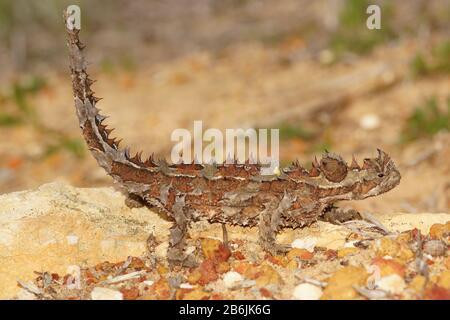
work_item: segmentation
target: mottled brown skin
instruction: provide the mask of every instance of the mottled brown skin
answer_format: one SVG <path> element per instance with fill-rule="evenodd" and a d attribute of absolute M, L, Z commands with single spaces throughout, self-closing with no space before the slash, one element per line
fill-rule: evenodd
<path fill-rule="evenodd" d="M 315 221 L 326 212 L 339 211 L 332 204 L 342 200 L 356 200 L 378 195 L 388 191 L 395 187 L 400 182 L 400 174 L 386 153 L 378 149 L 378 158 L 364 159 L 364 165 L 361 169 L 354 159 L 349 167 L 340 156 L 330 153 L 325 153 L 320 161 L 314 160 L 312 169 L 308 171 L 296 163 L 276 175 L 260 175 L 260 166 L 252 164 L 213 165 L 187 164 L 170 165 L 164 161 L 155 161 L 152 157 L 145 161 L 141 160 L 140 153 L 131 158 L 127 149 L 121 149 L 118 142 L 109 136 L 110 130 L 103 124 L 105 117 L 101 115 L 96 107 L 98 100 L 91 89 L 92 82 L 86 71 L 86 64 L 82 53 L 83 47 L 78 38 L 79 30 L 71 30 L 67 29 L 75 107 L 83 135 L 90 150 L 99 164 L 120 185 L 120 189 L 128 196 L 127 203 L 130 207 L 144 205 L 156 209 L 166 217 L 174 222 L 170 230 L 170 240 L 167 256 L 171 264 L 192 265 L 192 261 L 184 255 L 188 227 L 191 222 L 206 220 L 211 223 L 246 226 L 257 226 L 259 230 L 259 241 L 263 249 L 273 254 L 279 254 L 287 249 L 276 243 L 276 233 L 281 228 L 299 228 Z"/>

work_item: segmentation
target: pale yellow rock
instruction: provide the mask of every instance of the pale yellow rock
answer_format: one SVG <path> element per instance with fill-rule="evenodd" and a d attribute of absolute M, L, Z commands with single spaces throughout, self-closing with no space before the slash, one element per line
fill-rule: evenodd
<path fill-rule="evenodd" d="M 426 279 L 424 276 L 420 275 L 416 275 L 411 281 L 409 284 L 409 288 L 413 290 L 414 292 L 419 293 L 423 291 L 425 287 L 426 283 Z"/>
<path fill-rule="evenodd" d="M 323 292 L 322 299 L 329 300 L 341 300 L 354 299 L 358 297 L 359 295 L 353 286 L 363 286 L 366 282 L 368 277 L 368 273 L 364 268 L 360 267 L 351 266 L 347 266 L 338 270 L 327 280 L 328 284 L 325 288 Z"/>
<path fill-rule="evenodd" d="M 297 239 L 314 239 L 316 247 L 325 247 L 331 249 L 337 249 L 343 247 L 346 241 L 346 238 L 350 232 L 350 230 L 342 226 L 335 225 L 322 221 L 318 221 L 307 228 L 297 229 L 293 230 L 289 229 L 284 230 L 279 236 L 278 238 L 281 243 L 286 243 L 291 244 Z"/>
<path fill-rule="evenodd" d="M 160 243 L 154 254 L 164 259 L 170 223 L 162 219 L 155 213 L 146 208 L 130 209 L 125 206 L 123 195 L 111 188 L 75 188 L 59 183 L 51 183 L 42 186 L 36 190 L 17 192 L 0 196 L 0 298 L 10 298 L 18 293 L 17 280 L 30 281 L 36 276 L 32 271 L 48 271 L 65 274 L 69 265 L 81 266 L 95 264 L 104 260 L 115 261 L 125 260 L 127 256 L 139 256 L 145 252 L 145 241 L 151 231 Z M 331 249 L 338 249 L 343 247 L 351 231 L 343 226 L 339 226 L 320 221 L 306 228 L 284 230 L 279 236 L 279 243 L 291 244 L 295 239 L 314 238 L 316 247 L 325 247 Z M 390 230 L 396 232 L 417 228 L 426 234 L 433 223 L 444 224 L 450 220 L 450 214 L 392 214 L 373 215 Z M 258 228 L 228 227 L 229 238 L 244 240 L 249 256 L 263 254 L 258 245 Z M 195 223 L 191 235 L 195 239 L 202 237 L 216 237 L 221 240 L 221 228 L 220 224 Z M 278 282 L 277 276 L 266 279 L 269 283 Z"/>
<path fill-rule="evenodd" d="M 124 196 L 110 188 L 88 189 L 75 188 L 59 183 L 52 183 L 41 186 L 38 190 L 18 192 L 0 196 L 0 298 L 11 298 L 20 291 L 15 280 L 29 281 L 36 276 L 33 271 L 50 271 L 65 274 L 69 265 L 95 264 L 104 260 L 119 261 L 129 256 L 137 256 L 145 253 L 145 241 L 151 231 L 161 237 L 165 236 L 170 225 L 148 209 L 129 209 L 124 204 Z"/>
<path fill-rule="evenodd" d="M 291 243 L 298 238 L 314 238 L 316 246 L 335 250 L 343 247 L 346 243 L 346 237 L 352 232 L 343 226 L 335 225 L 328 223 L 319 221 L 307 228 L 297 229 L 288 229 L 281 233 L 278 238 L 281 243 Z M 419 229 L 422 233 L 427 234 L 433 224 L 438 223 L 444 224 L 450 221 L 450 213 L 390 213 L 378 214 L 372 213 L 373 216 L 390 231 L 399 233 L 405 231 L 415 228 Z M 406 261 L 409 257 L 409 252 L 403 252 Z"/>
<path fill-rule="evenodd" d="M 374 216 L 389 230 L 393 232 L 401 232 L 409 230 L 413 228 L 418 228 L 423 234 L 428 234 L 430 229 L 433 224 L 439 223 L 444 224 L 450 220 L 450 213 L 395 213 L 393 214 L 378 214 Z"/>

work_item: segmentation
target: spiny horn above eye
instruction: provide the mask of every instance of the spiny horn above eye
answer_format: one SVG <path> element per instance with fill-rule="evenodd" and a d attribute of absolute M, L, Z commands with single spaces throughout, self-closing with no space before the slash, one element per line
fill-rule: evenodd
<path fill-rule="evenodd" d="M 377 159 L 376 159 L 379 164 L 383 167 L 390 161 L 390 159 L 389 155 L 380 149 L 377 148 L 378 155 Z"/>
<path fill-rule="evenodd" d="M 357 162 L 355 157 L 356 156 L 352 155 L 352 162 L 349 168 L 352 170 L 360 170 L 361 168 Z"/>
<path fill-rule="evenodd" d="M 381 161 L 382 159 L 386 157 L 386 153 L 384 153 L 381 149 L 377 148 L 377 152 L 378 156 L 377 157 L 377 161 Z"/>

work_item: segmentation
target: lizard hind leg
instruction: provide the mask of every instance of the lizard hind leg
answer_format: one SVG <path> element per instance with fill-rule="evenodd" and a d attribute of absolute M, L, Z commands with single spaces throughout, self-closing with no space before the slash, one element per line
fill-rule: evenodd
<path fill-rule="evenodd" d="M 281 245 L 276 243 L 276 237 L 281 221 L 282 213 L 290 208 L 292 201 L 290 197 L 286 193 L 280 202 L 276 201 L 278 199 L 275 199 L 269 202 L 265 209 L 261 212 L 259 224 L 259 242 L 262 248 L 266 251 L 273 255 L 277 255 L 286 253 L 291 247 L 287 245 Z"/>
<path fill-rule="evenodd" d="M 174 205 L 173 204 L 174 223 L 170 230 L 169 246 L 167 252 L 167 257 L 170 267 L 177 266 L 194 267 L 198 264 L 192 255 L 185 255 L 186 241 L 189 222 L 188 218 L 185 212 L 185 201 L 184 196 L 177 196 Z"/>

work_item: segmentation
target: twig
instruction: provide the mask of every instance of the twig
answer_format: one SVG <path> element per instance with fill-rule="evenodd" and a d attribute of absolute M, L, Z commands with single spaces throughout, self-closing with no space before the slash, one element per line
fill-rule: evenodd
<path fill-rule="evenodd" d="M 388 293 L 382 290 L 376 289 L 374 290 L 370 290 L 366 288 L 354 285 L 353 287 L 356 291 L 370 300 L 379 300 L 388 299 Z"/>
<path fill-rule="evenodd" d="M 37 287 L 37 286 L 30 282 L 26 283 L 18 279 L 17 280 L 18 286 L 27 291 L 33 294 L 37 297 L 41 299 L 43 298 L 48 299 L 53 299 L 53 297 L 47 294 Z"/>
<path fill-rule="evenodd" d="M 387 235 L 387 234 L 384 228 L 381 228 L 375 224 L 362 220 L 351 220 L 353 221 L 348 221 L 341 224 L 343 226 L 349 229 L 353 232 L 363 237 L 364 238 L 373 238 Z"/>
<path fill-rule="evenodd" d="M 111 284 L 120 282 L 136 278 L 138 278 L 142 275 L 146 273 L 145 269 L 140 271 L 133 272 L 123 275 L 117 276 L 113 278 L 109 279 L 104 282 L 105 283 Z"/>
<path fill-rule="evenodd" d="M 121 274 L 122 272 L 126 270 L 131 263 L 132 261 L 132 257 L 130 256 L 129 255 L 127 259 L 123 264 L 120 268 L 119 268 L 115 274 L 117 276 Z"/>
<path fill-rule="evenodd" d="M 328 283 L 326 282 L 317 280 L 312 278 L 299 276 L 299 275 L 294 276 L 299 280 L 305 283 L 307 283 L 324 288 L 325 287 L 326 287 Z"/>
<path fill-rule="evenodd" d="M 361 214 L 364 220 L 368 221 L 368 222 L 373 224 L 382 230 L 387 234 L 391 234 L 391 232 L 378 220 L 370 213 L 366 211 L 364 212 L 361 213 Z"/>

